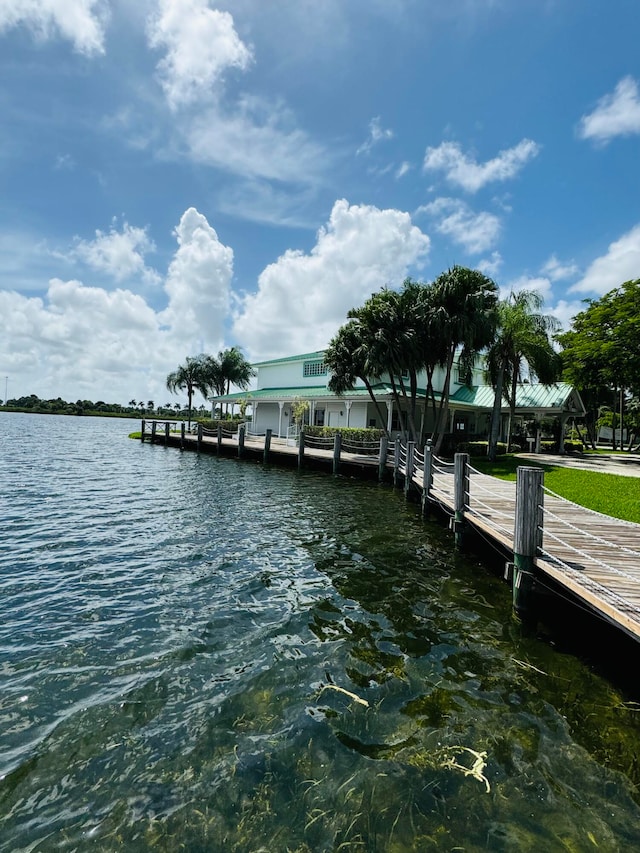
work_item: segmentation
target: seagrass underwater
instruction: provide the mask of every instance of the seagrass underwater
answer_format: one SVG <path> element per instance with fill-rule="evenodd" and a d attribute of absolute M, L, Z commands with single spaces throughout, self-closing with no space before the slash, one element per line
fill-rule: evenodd
<path fill-rule="evenodd" d="M 510 590 L 486 567 L 453 551 L 448 533 L 437 522 L 424 522 L 396 491 L 372 483 L 275 468 L 130 441 L 131 421 L 0 413 L 0 459 L 4 545 L 0 553 L 0 850 L 280 850 L 536 850 L 633 850 L 639 839 L 640 728 L 636 707 L 619 689 L 577 658 L 519 630 L 512 620 Z"/>

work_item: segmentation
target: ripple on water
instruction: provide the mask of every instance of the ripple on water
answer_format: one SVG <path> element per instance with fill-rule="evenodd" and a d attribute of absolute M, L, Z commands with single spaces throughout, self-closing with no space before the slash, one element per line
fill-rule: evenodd
<path fill-rule="evenodd" d="M 148 446 L 126 439 L 132 422 L 0 415 L 0 465 L 5 477 L 7 547 L 0 553 L 0 756 L 1 850 L 354 850 L 607 850 L 634 850 L 640 816 L 631 779 L 640 780 L 640 770 L 627 757 L 640 754 L 638 722 L 617 691 L 581 664 L 510 628 L 508 591 L 489 572 L 455 555 L 441 527 L 421 523 L 392 490 L 313 474 L 295 473 Z"/>

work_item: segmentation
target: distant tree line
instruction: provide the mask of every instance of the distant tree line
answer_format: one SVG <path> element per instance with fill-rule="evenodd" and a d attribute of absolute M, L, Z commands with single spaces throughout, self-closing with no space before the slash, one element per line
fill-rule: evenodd
<path fill-rule="evenodd" d="M 153 400 L 141 401 L 131 400 L 128 405 L 107 402 L 100 400 L 95 402 L 87 399 L 71 402 L 58 397 L 54 399 L 42 399 L 35 394 L 9 399 L 4 406 L 5 409 L 46 414 L 87 415 L 120 416 L 140 417 L 142 415 L 151 415 L 179 417 L 187 415 L 184 405 L 177 403 L 173 404 L 169 402 L 162 406 L 156 407 Z M 201 414 L 206 411 L 205 406 L 200 406 Z"/>

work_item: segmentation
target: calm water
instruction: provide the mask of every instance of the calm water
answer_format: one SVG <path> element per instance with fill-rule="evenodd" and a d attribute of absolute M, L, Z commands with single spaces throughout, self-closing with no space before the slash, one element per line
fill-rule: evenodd
<path fill-rule="evenodd" d="M 469 851 L 630 851 L 640 844 L 638 708 L 577 660 L 523 635 L 511 620 L 508 588 L 481 566 L 453 554 L 451 537 L 436 524 L 424 524 L 392 489 L 153 447 L 127 439 L 136 422 L 0 414 L 0 850 L 5 851 Z"/>

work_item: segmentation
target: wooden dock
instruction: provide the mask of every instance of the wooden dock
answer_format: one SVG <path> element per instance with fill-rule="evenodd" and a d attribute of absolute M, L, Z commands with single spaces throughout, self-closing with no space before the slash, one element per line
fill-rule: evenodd
<path fill-rule="evenodd" d="M 161 432 L 152 421 L 151 441 L 217 453 L 286 459 L 298 465 L 311 461 L 333 470 L 358 469 L 372 476 L 392 475 L 395 483 L 420 494 L 425 511 L 435 505 L 451 516 L 454 529 L 458 530 L 467 525 L 510 555 L 514 553 L 514 527 L 516 515 L 516 484 L 489 476 L 474 469 L 465 454 L 459 454 L 455 463 L 436 458 L 427 446 L 422 453 L 411 444 L 376 442 L 354 444 L 345 440 L 305 437 L 302 442 L 283 439 L 220 431 L 211 434 L 201 428 L 196 435 L 172 432 L 167 422 L 161 422 Z M 534 579 L 543 584 L 549 579 L 583 605 L 635 639 L 640 641 L 640 525 L 615 519 L 581 507 L 551 492 L 542 485 L 534 500 L 536 549 L 532 557 Z M 456 489 L 456 474 L 460 481 Z"/>

